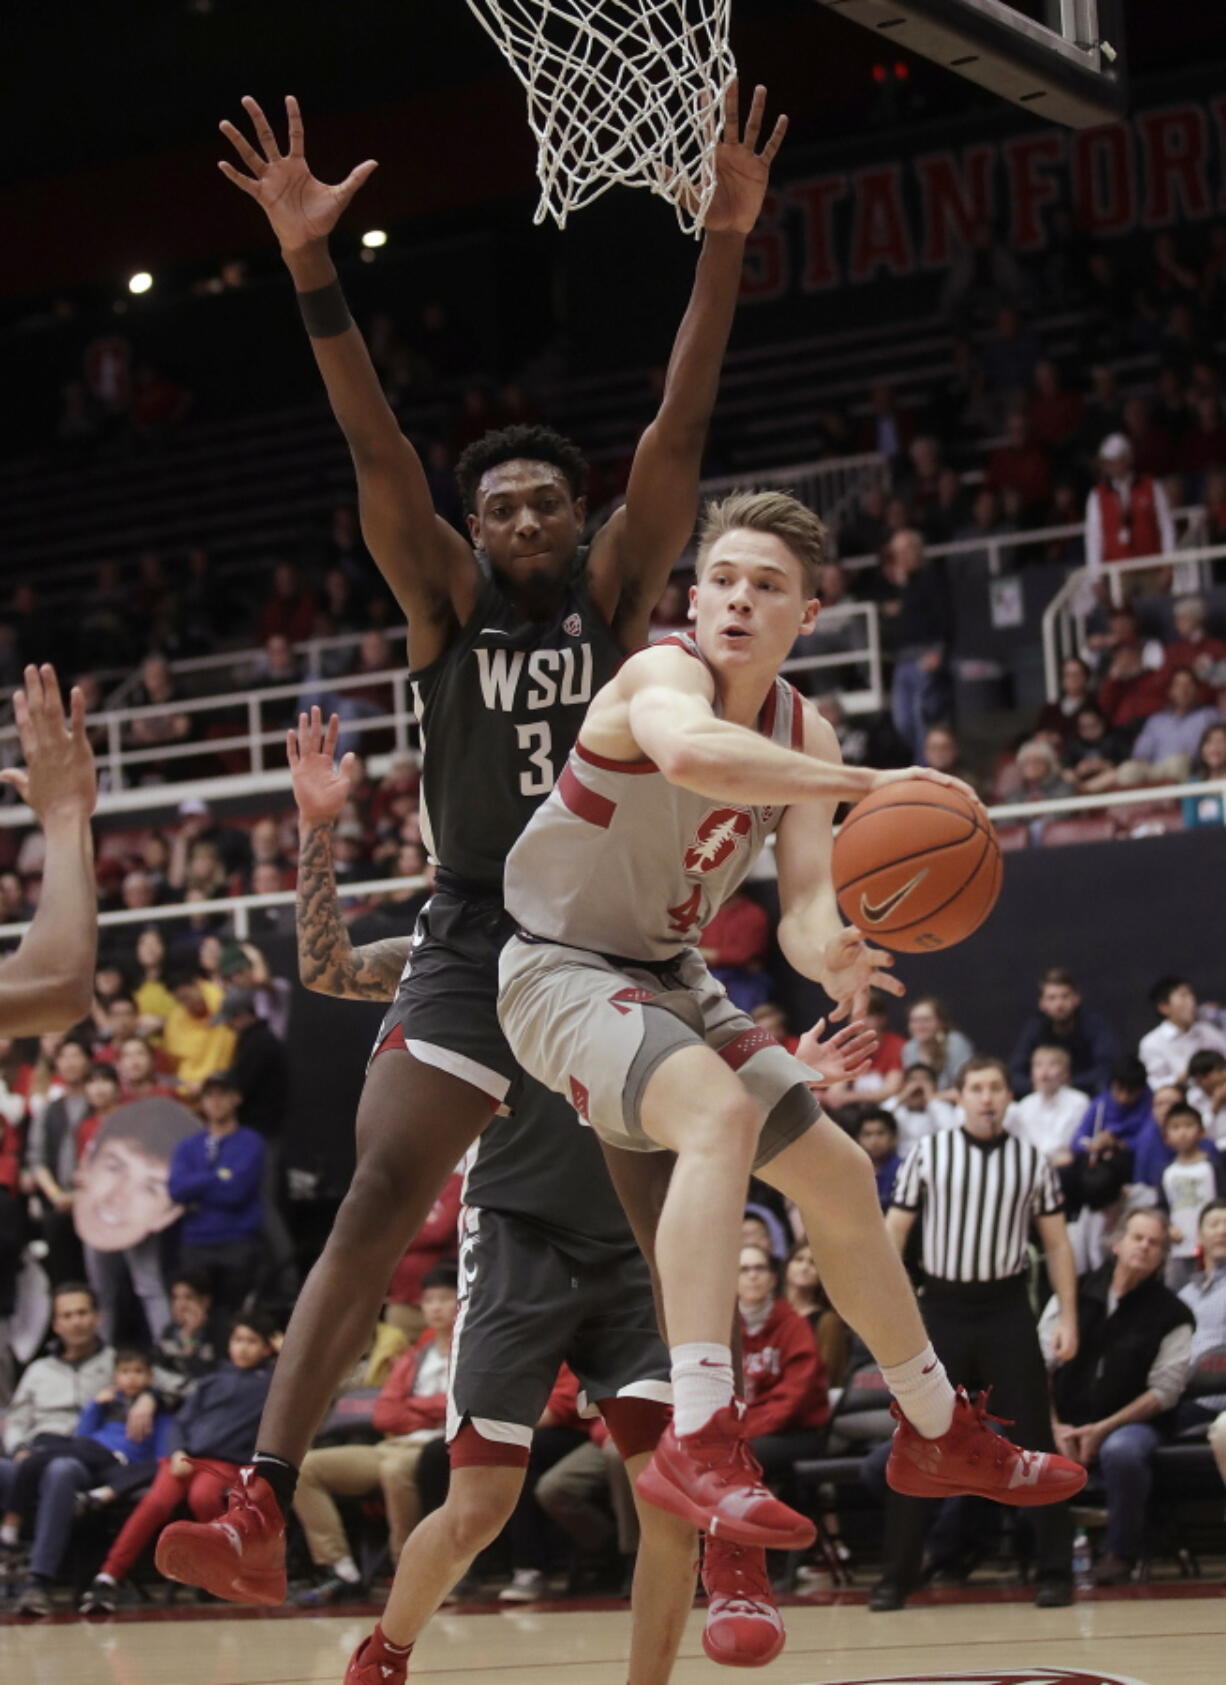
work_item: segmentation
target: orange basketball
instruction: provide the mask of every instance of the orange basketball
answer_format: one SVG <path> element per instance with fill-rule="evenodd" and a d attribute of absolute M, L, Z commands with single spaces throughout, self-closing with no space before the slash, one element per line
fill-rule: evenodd
<path fill-rule="evenodd" d="M 965 939 L 983 923 L 998 898 L 1004 874 L 995 832 L 982 810 L 955 788 L 918 778 L 897 781 L 876 791 L 856 804 L 836 837 L 833 850 L 833 880 L 842 916 L 882 947 L 905 952 L 923 952 L 949 947 Z"/>

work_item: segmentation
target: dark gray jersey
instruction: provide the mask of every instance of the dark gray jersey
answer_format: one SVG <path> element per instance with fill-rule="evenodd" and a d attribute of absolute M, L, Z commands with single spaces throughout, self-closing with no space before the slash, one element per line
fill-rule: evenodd
<path fill-rule="evenodd" d="M 511 1093 L 512 1114 L 494 1118 L 474 1144 L 465 1162 L 464 1204 L 504 1212 L 540 1230 L 543 1239 L 581 1262 L 596 1263 L 635 1249 L 634 1239 L 609 1177 L 595 1131 L 581 1122 L 569 1102 L 525 1075 Z"/>
<path fill-rule="evenodd" d="M 411 674 L 423 737 L 422 820 L 428 846 L 438 863 L 457 877 L 485 884 L 501 884 L 505 857 L 555 780 L 570 751 L 594 693 L 612 678 L 625 654 L 590 599 L 586 584 L 587 549 L 579 550 L 559 611 L 548 621 L 524 621 L 504 593 L 484 556 L 478 553 L 484 584 L 471 617 L 437 661 Z"/>

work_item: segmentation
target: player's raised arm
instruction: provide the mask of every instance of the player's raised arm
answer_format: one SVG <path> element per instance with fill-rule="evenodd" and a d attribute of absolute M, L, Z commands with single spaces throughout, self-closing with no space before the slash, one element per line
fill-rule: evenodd
<path fill-rule="evenodd" d="M 340 720 L 333 713 L 325 730 L 318 706 L 301 715 L 298 728 L 287 733 L 287 748 L 300 827 L 296 919 L 300 976 L 304 986 L 316 992 L 351 999 L 374 1001 L 393 1000 L 411 945 L 408 937 L 391 939 L 354 948 L 342 918 L 334 871 L 333 836 L 336 820 L 351 792 L 353 754 L 349 753 L 337 764 L 335 756 Z"/>
<path fill-rule="evenodd" d="M 46 842 L 42 895 L 34 919 L 15 955 L 0 966 L 0 1036 L 19 1036 L 66 1030 L 86 1016 L 92 1005 L 97 946 L 97 898 L 90 819 L 96 800 L 96 775 L 93 755 L 86 737 L 84 698 L 78 687 L 71 692 L 69 717 L 66 721 L 55 671 L 50 665 L 25 667 L 23 688 L 14 692 L 13 705 L 25 762 L 25 769 L 8 769 L 0 775 L 27 802 L 42 824 Z"/>
<path fill-rule="evenodd" d="M 780 116 L 762 150 L 757 150 L 766 105 L 766 89 L 757 86 L 742 135 L 740 124 L 736 81 L 726 93 L 724 135 L 716 154 L 717 187 L 708 212 L 691 298 L 674 342 L 659 411 L 638 442 L 628 482 L 625 507 L 606 525 L 593 544 L 591 567 L 595 592 L 628 649 L 645 642 L 648 618 L 667 581 L 669 572 L 691 538 L 697 513 L 702 457 L 740 286 L 746 238 L 757 221 L 767 186 L 770 166 L 782 142 L 788 119 Z"/>
<path fill-rule="evenodd" d="M 370 551 L 410 623 L 410 665 L 425 666 L 440 653 L 453 617 L 464 619 L 475 598 L 478 573 L 470 546 L 448 523 L 437 517 L 420 459 L 404 435 L 384 394 L 364 341 L 350 316 L 328 248 L 328 236 L 354 195 L 377 167 L 372 159 L 357 165 L 343 181 L 331 186 L 314 177 L 305 159 L 303 122 L 296 99 L 287 95 L 288 142 L 283 154 L 271 124 L 256 101 L 248 95 L 242 102 L 254 130 L 254 144 L 229 120 L 219 125 L 247 170 L 221 160 L 221 172 L 264 210 L 294 282 L 302 315 L 334 412 L 349 445 L 357 474 L 362 528 Z"/>

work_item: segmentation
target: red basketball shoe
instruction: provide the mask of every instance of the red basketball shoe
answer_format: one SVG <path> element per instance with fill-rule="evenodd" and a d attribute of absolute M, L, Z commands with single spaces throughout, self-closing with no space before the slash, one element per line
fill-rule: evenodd
<path fill-rule="evenodd" d="M 382 1650 L 378 1661 L 372 1653 L 375 1635 L 372 1634 L 363 1641 L 350 1659 L 342 1685 L 405 1685 L 408 1672 L 408 1656 L 399 1657 Z"/>
<path fill-rule="evenodd" d="M 271 1486 L 250 1467 L 241 1470 L 239 1482 L 229 1490 L 226 1511 L 210 1523 L 176 1522 L 163 1529 L 155 1554 L 156 1568 L 164 1577 L 201 1588 L 218 1597 L 232 1602 L 274 1605 L 284 1602 L 287 1590 L 285 1560 L 285 1522 Z"/>
<path fill-rule="evenodd" d="M 702 1640 L 704 1652 L 714 1662 L 727 1666 L 750 1667 L 764 1666 L 775 1659 L 785 1647 L 786 1634 L 767 1574 L 765 1554 L 760 1548 L 739 1545 L 711 1536 L 704 1539 L 702 1582 L 709 1601 Z"/>
<path fill-rule="evenodd" d="M 761 1471 L 748 1446 L 735 1404 L 718 1411 L 699 1432 L 679 1438 L 671 1424 L 666 1428 L 648 1465 L 637 1478 L 637 1492 L 647 1501 L 678 1515 L 711 1537 L 717 1536 L 733 1543 L 783 1549 L 804 1549 L 816 1538 L 815 1524 L 787 1507 L 762 1484 Z"/>
<path fill-rule="evenodd" d="M 1077 1494 L 1087 1482 L 1086 1468 L 1058 1454 L 1025 1451 L 991 1429 L 989 1424 L 1012 1425 L 987 1413 L 989 1388 L 972 1403 L 964 1389 L 958 1388 L 952 1427 L 938 1439 L 926 1439 L 909 1423 L 896 1402 L 890 1410 L 898 1422 L 886 1468 L 886 1479 L 892 1489 L 909 1496 L 940 1498 L 953 1495 L 974 1495 L 1017 1507 L 1034 1507 L 1060 1502 Z"/>

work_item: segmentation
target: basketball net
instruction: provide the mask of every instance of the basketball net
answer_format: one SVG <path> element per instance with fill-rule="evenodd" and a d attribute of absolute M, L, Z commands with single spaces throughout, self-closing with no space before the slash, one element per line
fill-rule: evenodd
<path fill-rule="evenodd" d="M 715 186 L 715 159 L 724 93 L 736 69 L 728 40 L 730 0 L 467 0 L 471 10 L 498 45 L 527 92 L 529 124 L 537 140 L 541 196 L 534 219 L 539 224 L 549 215 L 563 228 L 569 213 L 593 202 L 614 184 L 643 187 L 670 201 L 685 232 L 700 232 Z"/>

